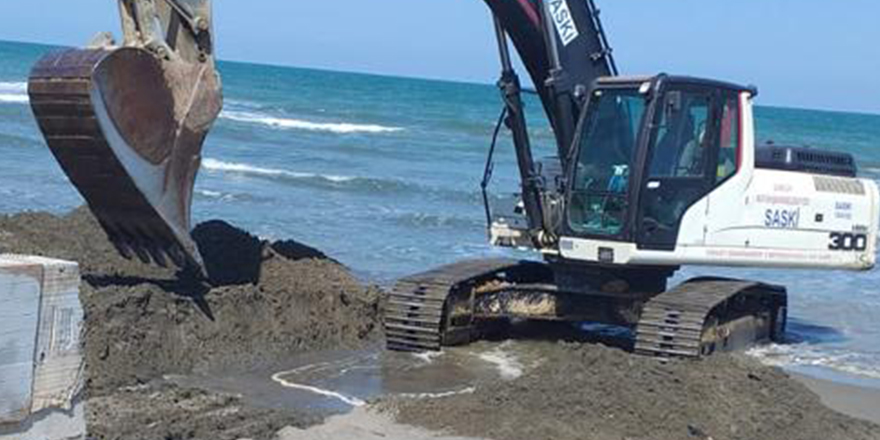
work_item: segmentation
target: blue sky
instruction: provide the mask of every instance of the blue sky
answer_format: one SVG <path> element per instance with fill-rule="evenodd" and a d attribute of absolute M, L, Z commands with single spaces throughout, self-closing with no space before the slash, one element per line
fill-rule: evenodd
<path fill-rule="evenodd" d="M 880 113 L 880 2 L 875 0 L 597 0 L 619 64 L 623 73 L 652 73 L 660 71 L 718 78 L 759 85 L 762 104 Z M 363 72 L 481 82 L 494 82 L 498 68 L 488 11 L 480 0 L 251 0 L 218 0 L 215 4 L 219 56 L 224 59 Z M 0 17 L 0 39 L 79 45 L 99 30 L 118 30 L 115 0 L 28 0 L 9 3 Z"/>

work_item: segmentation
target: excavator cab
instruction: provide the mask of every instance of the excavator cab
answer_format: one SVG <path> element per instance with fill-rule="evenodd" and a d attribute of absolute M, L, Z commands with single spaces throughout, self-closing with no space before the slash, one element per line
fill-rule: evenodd
<path fill-rule="evenodd" d="M 634 242 L 642 249 L 670 250 L 675 248 L 682 219 L 688 208 L 736 173 L 739 154 L 739 94 L 752 93 L 747 88 L 715 81 L 661 75 L 654 77 L 597 80 L 581 119 L 573 150 L 575 159 L 571 162 L 567 229 L 562 235 L 589 239 Z"/>
<path fill-rule="evenodd" d="M 190 206 L 195 178 L 200 165 L 202 145 L 222 106 L 221 83 L 215 68 L 210 0 L 120 0 L 119 4 L 125 41 L 118 46 L 108 34 L 99 35 L 86 49 L 68 49 L 48 54 L 35 65 L 30 75 L 28 91 L 32 108 L 49 148 L 121 254 L 165 266 L 170 262 L 181 268 L 202 269 L 202 260 L 196 245 L 190 237 Z"/>

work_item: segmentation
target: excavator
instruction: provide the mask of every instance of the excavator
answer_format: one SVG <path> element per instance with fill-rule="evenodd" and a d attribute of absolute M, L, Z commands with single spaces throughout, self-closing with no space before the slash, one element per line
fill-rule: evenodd
<path fill-rule="evenodd" d="M 720 81 L 672 75 L 620 76 L 593 0 L 484 0 L 492 14 L 502 70 L 498 84 L 504 106 L 491 142 L 482 183 L 489 238 L 492 245 L 535 251 L 535 260 L 485 259 L 459 262 L 400 279 L 388 294 L 384 318 L 388 350 L 429 351 L 476 341 L 497 324 L 517 320 L 600 323 L 631 328 L 635 353 L 663 358 L 697 358 L 783 338 L 787 322 L 788 299 L 785 287 L 753 281 L 710 277 L 692 279 L 670 288 L 668 279 L 684 265 L 867 270 L 875 266 L 880 194 L 874 181 L 859 179 L 853 156 L 799 146 L 756 145 L 753 104 L 758 89 Z M 50 148 L 121 254 L 148 262 L 200 269 L 198 248 L 189 236 L 189 205 L 203 141 L 223 102 L 212 50 L 209 0 L 120 0 L 125 41 L 119 48 L 104 36 L 87 48 L 50 54 L 34 67 L 29 88 L 33 110 Z M 509 212 L 495 212 L 488 198 L 497 142 L 504 128 L 511 133 L 520 179 L 519 203 Z M 521 86 L 510 49 L 511 42 L 525 67 L 555 136 L 555 156 L 535 160 Z"/>
<path fill-rule="evenodd" d="M 851 155 L 795 146 L 756 145 L 753 105 L 758 89 L 720 81 L 670 75 L 620 76 L 593 0 L 484 0 L 493 15 L 502 69 L 499 85 L 504 108 L 491 144 L 482 186 L 491 244 L 536 251 L 543 261 L 481 260 L 460 262 L 400 279 L 390 293 L 385 311 L 386 345 L 391 350 L 428 351 L 471 342 L 509 320 L 536 320 L 579 323 L 588 322 L 631 328 L 633 336 L 632 350 L 639 354 L 661 358 L 698 358 L 783 338 L 787 321 L 787 293 L 785 287 L 745 280 L 700 277 L 669 288 L 668 279 L 683 265 L 868 270 L 875 265 L 880 202 L 875 182 L 857 178 L 856 163 Z M 494 213 L 487 197 L 497 137 L 504 125 L 511 132 L 521 181 L 520 202 L 512 212 Z M 533 156 L 520 82 L 509 53 L 512 42 L 534 85 L 556 138 L 556 156 L 537 161 Z"/>

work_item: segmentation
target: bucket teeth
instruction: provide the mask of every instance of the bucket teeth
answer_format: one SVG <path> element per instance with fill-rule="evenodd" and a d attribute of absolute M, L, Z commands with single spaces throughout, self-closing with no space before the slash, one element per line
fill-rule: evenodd
<path fill-rule="evenodd" d="M 48 54 L 34 66 L 29 81 L 29 92 L 32 109 L 49 147 L 66 174 L 79 191 L 121 255 L 164 266 L 170 261 L 180 268 L 194 267 L 203 270 L 202 259 L 195 243 L 190 236 L 190 207 L 194 183 L 200 163 L 202 144 L 222 105 L 220 86 L 212 58 L 200 64 L 160 59 L 144 48 L 126 47 L 114 49 L 72 49 Z"/>
<path fill-rule="evenodd" d="M 185 266 L 186 258 L 185 254 L 179 246 L 175 244 L 173 244 L 166 248 L 166 253 L 169 258 L 175 266 L 181 267 Z"/>
<path fill-rule="evenodd" d="M 141 262 L 145 264 L 149 264 L 151 263 L 151 259 L 148 253 L 144 247 L 139 246 L 135 248 L 135 253 L 137 257 Z"/>
<path fill-rule="evenodd" d="M 131 260 L 133 257 L 132 251 L 125 242 L 118 239 L 111 239 L 111 241 L 118 253 L 126 259 Z"/>

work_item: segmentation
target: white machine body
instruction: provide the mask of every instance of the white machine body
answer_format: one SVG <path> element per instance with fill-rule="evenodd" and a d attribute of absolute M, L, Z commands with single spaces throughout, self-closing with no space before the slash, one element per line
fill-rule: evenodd
<path fill-rule="evenodd" d="M 878 224 L 880 220 L 880 193 L 874 180 L 759 168 L 755 166 L 755 134 L 751 97 L 745 92 L 739 96 L 742 112 L 742 152 L 741 163 L 737 173 L 686 209 L 673 250 L 644 249 L 634 242 L 560 236 L 557 248 L 541 250 L 547 254 L 558 254 L 567 259 L 606 264 L 664 266 L 697 265 L 805 268 L 864 270 L 874 267 L 876 260 Z M 491 232 L 493 244 L 518 247 L 530 247 L 533 242 L 522 222 L 501 217 L 492 224 Z M 645 185 L 660 185 L 650 179 Z"/>

